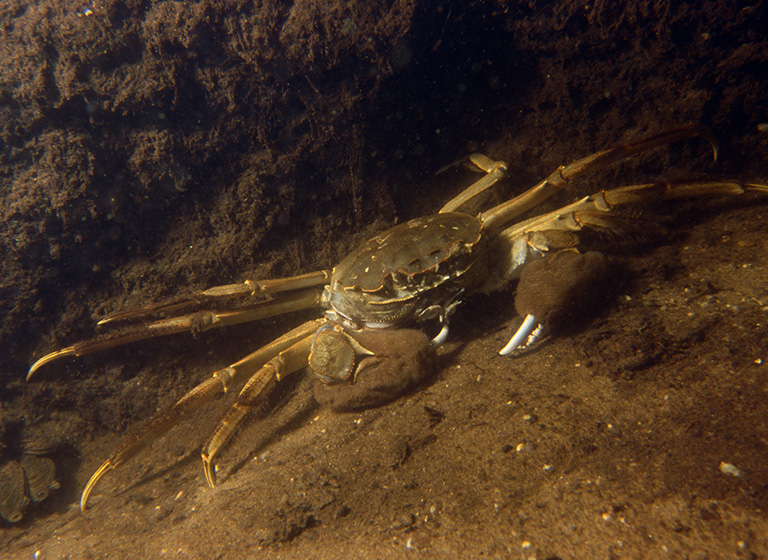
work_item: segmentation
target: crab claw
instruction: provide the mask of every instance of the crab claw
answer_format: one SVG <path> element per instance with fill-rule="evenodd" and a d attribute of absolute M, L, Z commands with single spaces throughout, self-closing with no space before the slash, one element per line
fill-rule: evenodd
<path fill-rule="evenodd" d="M 607 262 L 601 254 L 593 252 L 582 254 L 573 250 L 564 250 L 548 255 L 542 259 L 527 264 L 523 270 L 518 286 L 515 304 L 518 313 L 525 318 L 522 324 L 504 348 L 500 351 L 500 355 L 507 355 L 515 351 L 529 348 L 540 339 L 545 330 L 551 332 L 561 329 L 570 322 L 581 320 L 596 312 L 600 307 L 610 289 L 610 284 L 606 280 L 609 272 Z"/>
<path fill-rule="evenodd" d="M 324 383 L 314 383 L 314 399 L 323 406 L 338 411 L 358 410 L 382 405 L 391 401 L 418 386 L 434 374 L 436 361 L 436 350 L 424 331 L 407 329 L 365 329 L 353 333 L 358 342 L 373 351 L 375 355 L 363 358 L 356 372 L 355 383 L 338 383 L 331 385 Z"/>
<path fill-rule="evenodd" d="M 325 324 L 317 331 L 312 342 L 311 351 L 308 361 L 311 369 L 322 382 L 328 384 L 335 384 L 343 382 L 354 382 L 362 364 L 361 357 L 369 357 L 375 354 L 363 346 L 340 326 Z"/>
<path fill-rule="evenodd" d="M 528 314 L 521 325 L 509 341 L 499 352 L 500 355 L 506 355 L 510 354 L 516 350 L 526 348 L 530 346 L 539 339 L 544 330 L 542 326 L 533 315 Z"/>

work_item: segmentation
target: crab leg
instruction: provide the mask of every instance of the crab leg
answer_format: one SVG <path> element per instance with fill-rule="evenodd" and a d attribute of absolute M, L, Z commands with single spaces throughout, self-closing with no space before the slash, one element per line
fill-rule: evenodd
<path fill-rule="evenodd" d="M 688 125 L 631 143 L 618 145 L 591 155 L 565 166 L 561 166 L 539 183 L 515 198 L 486 211 L 481 214 L 485 229 L 492 234 L 501 229 L 508 222 L 548 198 L 556 192 L 566 187 L 568 183 L 581 176 L 604 168 L 615 162 L 660 146 L 701 135 L 712 145 L 715 160 L 717 156 L 717 147 L 714 140 L 706 130 L 696 125 Z"/>
<path fill-rule="evenodd" d="M 530 241 L 535 239 L 530 235 L 537 232 L 547 233 L 555 231 L 579 231 L 585 227 L 601 230 L 621 232 L 621 228 L 631 229 L 636 220 L 622 216 L 613 216 L 609 213 L 616 206 L 632 204 L 636 205 L 657 201 L 674 200 L 720 196 L 735 196 L 750 191 L 768 191 L 768 186 L 731 179 L 716 181 L 695 181 L 675 183 L 661 182 L 627 186 L 599 192 L 552 212 L 516 224 L 499 233 L 501 237 L 511 240 L 528 234 Z M 541 252 L 557 247 L 549 246 L 534 247 Z"/>
<path fill-rule="evenodd" d="M 453 212 L 469 200 L 492 186 L 506 175 L 508 170 L 507 164 L 502 161 L 495 161 L 482 154 L 471 154 L 468 158 L 474 165 L 487 174 L 460 193 L 443 206 L 439 211 L 439 213 Z"/>
<path fill-rule="evenodd" d="M 132 326 L 114 333 L 86 340 L 48 354 L 40 358 L 31 366 L 27 376 L 27 382 L 36 371 L 46 364 L 64 357 L 76 357 L 146 339 L 180 333 L 187 331 L 202 332 L 209 329 L 232 325 L 314 307 L 320 303 L 321 292 L 315 288 L 294 294 L 284 295 L 273 300 L 262 302 L 246 308 L 224 311 L 200 311 L 186 315 L 153 321 L 149 323 Z"/>
<path fill-rule="evenodd" d="M 88 499 L 95 486 L 106 473 L 118 467 L 134 456 L 176 424 L 183 418 L 220 394 L 227 391 L 231 384 L 258 371 L 260 373 L 269 367 L 263 365 L 279 361 L 286 352 L 295 353 L 292 349 L 305 343 L 322 324 L 322 319 L 307 322 L 253 353 L 226 368 L 217 371 L 208 379 L 195 387 L 169 408 L 155 416 L 141 428 L 128 437 L 109 457 L 90 478 L 81 496 L 80 507 L 83 512 L 87 507 Z M 254 379 L 261 379 L 265 389 L 279 379 L 279 370 L 274 368 L 275 376 L 270 380 L 264 375 L 255 375 L 244 388 L 243 392 L 254 384 Z"/>
<path fill-rule="evenodd" d="M 316 321 L 311 323 L 313 327 L 307 335 L 279 353 L 252 375 L 238 396 L 233 405 L 222 419 L 217 428 L 203 449 L 202 456 L 205 477 L 208 484 L 212 489 L 215 485 L 215 460 L 226 447 L 235 434 L 236 430 L 250 411 L 263 402 L 264 396 L 281 380 L 291 374 L 307 366 L 314 335 L 323 321 Z"/>
<path fill-rule="evenodd" d="M 242 283 L 216 286 L 197 293 L 163 303 L 153 304 L 137 309 L 112 314 L 100 320 L 96 325 L 104 325 L 116 321 L 140 319 L 153 314 L 176 312 L 193 308 L 198 308 L 207 304 L 243 297 L 264 296 L 289 291 L 308 288 L 327 284 L 330 280 L 332 272 L 327 270 L 321 270 L 300 275 L 283 278 L 263 280 L 246 280 Z"/>

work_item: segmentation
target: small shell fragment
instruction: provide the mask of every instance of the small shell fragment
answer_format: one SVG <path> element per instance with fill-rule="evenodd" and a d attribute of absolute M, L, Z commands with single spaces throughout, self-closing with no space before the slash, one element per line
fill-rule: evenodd
<path fill-rule="evenodd" d="M 0 516 L 11 523 L 15 523 L 21 520 L 22 516 L 22 512 L 29 502 L 26 492 L 24 471 L 19 463 L 15 461 L 7 461 L 0 469 Z"/>
<path fill-rule="evenodd" d="M 55 466 L 52 460 L 48 458 L 31 455 L 24 455 L 21 460 L 21 465 L 26 475 L 30 498 L 35 502 L 41 502 L 47 498 L 50 490 L 57 489 L 61 486 L 55 479 Z"/>
<path fill-rule="evenodd" d="M 731 463 L 721 462 L 719 466 L 719 470 L 724 474 L 730 475 L 736 477 L 742 476 L 742 471 Z"/>
<path fill-rule="evenodd" d="M 21 443 L 21 448 L 25 454 L 36 455 L 45 455 L 51 452 L 54 446 L 53 444 L 53 440 L 43 429 L 37 428 L 29 428 L 29 427 L 24 430 Z"/>

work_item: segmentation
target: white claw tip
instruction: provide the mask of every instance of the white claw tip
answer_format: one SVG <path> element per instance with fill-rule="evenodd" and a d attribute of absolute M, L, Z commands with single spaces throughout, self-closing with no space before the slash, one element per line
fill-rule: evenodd
<path fill-rule="evenodd" d="M 529 314 L 525 318 L 522 324 L 509 341 L 499 352 L 500 355 L 508 355 L 520 347 L 523 343 L 539 325 L 535 317 Z"/>
<path fill-rule="evenodd" d="M 448 331 L 449 333 L 447 322 L 444 322 L 442 326 L 441 330 L 431 341 L 432 345 L 437 348 L 443 344 L 447 340 L 448 336 Z"/>

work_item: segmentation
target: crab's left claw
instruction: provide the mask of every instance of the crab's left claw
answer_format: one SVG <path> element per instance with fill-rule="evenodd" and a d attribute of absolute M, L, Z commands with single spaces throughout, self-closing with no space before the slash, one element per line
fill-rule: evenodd
<path fill-rule="evenodd" d="M 526 318 L 507 344 L 499 353 L 504 356 L 516 351 L 528 349 L 541 338 L 545 330 L 554 330 L 575 319 L 593 314 L 605 300 L 608 269 L 605 259 L 600 253 L 590 252 L 583 254 L 571 249 L 550 253 L 545 258 L 528 263 L 523 270 L 517 290 L 515 305 L 518 313 Z"/>
<path fill-rule="evenodd" d="M 533 315 L 528 314 L 521 325 L 509 341 L 499 352 L 500 355 L 507 355 L 517 350 L 521 350 L 529 347 L 540 338 L 544 330 L 543 325 L 541 325 Z"/>

